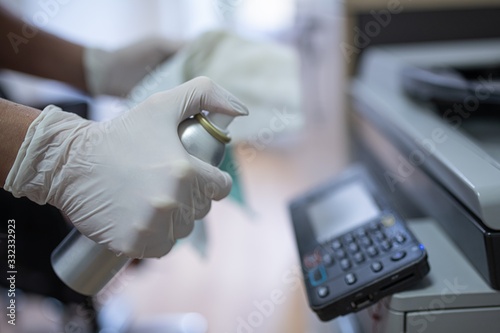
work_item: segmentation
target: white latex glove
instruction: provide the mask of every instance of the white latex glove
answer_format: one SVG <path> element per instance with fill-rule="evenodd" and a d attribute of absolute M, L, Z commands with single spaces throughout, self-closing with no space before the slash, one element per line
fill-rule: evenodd
<path fill-rule="evenodd" d="M 65 112 L 54 106 L 47 107 L 31 125 L 6 180 L 5 189 L 13 193 L 15 197 L 25 196 L 40 204 L 48 203 L 58 208 L 67 215 L 79 231 L 96 242 L 107 245 L 110 250 L 133 258 L 160 257 L 169 252 L 176 239 L 188 235 L 193 227 L 193 222 L 207 214 L 212 199 L 218 200 L 228 195 L 232 182 L 228 174 L 188 154 L 179 139 L 177 129 L 181 121 L 204 110 L 237 116 L 248 114 L 247 109 L 234 97 L 207 78 L 199 77 L 169 91 L 157 93 L 120 117 L 101 123 L 85 120 L 73 114 Z"/>
<path fill-rule="evenodd" d="M 147 75 L 154 72 L 155 67 L 177 51 L 181 47 L 182 43 L 173 41 L 158 37 L 152 37 L 132 44 L 120 49 L 113 51 L 109 51 L 97 48 L 84 48 L 83 63 L 88 90 L 93 95 L 99 95 L 103 94 L 119 96 L 125 96 L 142 79 Z"/>

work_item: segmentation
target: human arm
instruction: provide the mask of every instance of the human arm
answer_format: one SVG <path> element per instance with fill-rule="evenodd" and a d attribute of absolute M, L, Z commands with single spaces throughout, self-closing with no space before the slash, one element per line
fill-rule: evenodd
<path fill-rule="evenodd" d="M 12 166 L 17 155 L 17 153 L 25 137 L 27 131 L 30 125 L 36 117 L 40 114 L 40 110 L 15 103 L 2 99 L 0 99 L 0 183 L 3 188 L 6 177 Z"/>
<path fill-rule="evenodd" d="M 19 19 L 0 7 L 0 31 L 5 32 L 0 41 L 0 68 L 5 68 L 41 77 L 60 81 L 69 84 L 85 93 L 92 95 L 106 94 L 120 96 L 125 96 L 140 80 L 151 72 L 153 68 L 175 53 L 181 47 L 182 42 L 170 40 L 160 37 L 148 37 L 116 50 L 105 50 L 100 48 L 83 46 L 58 37 L 28 24 Z"/>
<path fill-rule="evenodd" d="M 0 31 L 4 32 L 0 40 L 0 68 L 4 68 L 58 81 L 64 82 L 77 88 L 87 93 L 89 92 L 85 79 L 83 58 L 84 50 L 83 46 L 68 41 L 29 25 L 11 14 L 4 9 L 0 7 Z"/>

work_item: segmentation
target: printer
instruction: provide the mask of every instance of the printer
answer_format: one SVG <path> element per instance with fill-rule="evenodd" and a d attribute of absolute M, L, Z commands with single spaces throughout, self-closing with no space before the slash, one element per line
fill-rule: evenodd
<path fill-rule="evenodd" d="M 349 114 L 352 136 L 358 160 L 375 171 L 388 194 L 415 221 L 409 225 L 428 250 L 431 269 L 429 276 L 413 288 L 393 295 L 366 310 L 351 315 L 366 331 L 395 332 L 427 332 L 462 331 L 475 328 L 482 332 L 498 332 L 500 328 L 500 204 L 500 105 L 490 98 L 500 90 L 500 84 L 495 81 L 498 73 L 473 70 L 496 68 L 500 62 L 500 40 L 482 40 L 434 42 L 414 44 L 373 46 L 364 52 L 349 90 L 350 106 Z M 463 92 L 454 85 L 454 71 L 470 73 Z M 456 98 L 456 102 L 440 103 L 439 95 Z M 457 74 L 456 80 L 464 79 Z M 451 87 L 447 87 L 451 76 Z"/>

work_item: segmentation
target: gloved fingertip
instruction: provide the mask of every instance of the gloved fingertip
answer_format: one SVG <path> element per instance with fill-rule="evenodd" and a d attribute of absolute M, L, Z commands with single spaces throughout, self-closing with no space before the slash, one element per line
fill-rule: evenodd
<path fill-rule="evenodd" d="M 230 192 L 232 187 L 232 180 L 231 176 L 227 173 L 225 172 L 221 172 L 222 176 L 223 176 L 222 180 L 223 181 L 218 183 L 218 186 L 214 186 L 213 190 L 215 191 L 211 197 L 211 198 L 216 201 L 222 200 L 224 198 L 229 195 Z"/>
<path fill-rule="evenodd" d="M 204 76 L 199 76 L 185 83 L 184 87 L 188 89 L 196 91 L 198 99 L 192 99 L 197 101 L 194 107 L 191 111 L 192 114 L 196 114 L 202 110 L 230 115 L 235 117 L 248 115 L 249 111 L 245 104 L 230 92 L 213 81 L 209 78 Z"/>
<path fill-rule="evenodd" d="M 225 99 L 231 107 L 234 112 L 235 112 L 234 116 L 245 116 L 249 114 L 249 110 L 243 102 L 233 95 L 228 92 L 225 98 Z"/>

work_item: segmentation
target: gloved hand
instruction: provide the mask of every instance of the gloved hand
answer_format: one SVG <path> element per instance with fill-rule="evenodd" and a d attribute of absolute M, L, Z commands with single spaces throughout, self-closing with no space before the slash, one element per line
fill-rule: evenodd
<path fill-rule="evenodd" d="M 150 73 L 154 73 L 154 68 L 174 53 L 181 47 L 182 43 L 172 41 L 158 37 L 152 37 L 132 44 L 123 48 L 113 51 L 108 51 L 97 48 L 84 48 L 83 63 L 88 90 L 91 95 L 99 95 L 103 94 L 121 96 L 125 96 L 142 79 Z"/>
<path fill-rule="evenodd" d="M 186 236 L 193 229 L 193 222 L 207 214 L 212 199 L 218 200 L 229 194 L 232 180 L 228 174 L 188 154 L 179 139 L 177 129 L 179 123 L 190 116 L 205 110 L 237 116 L 248 114 L 247 109 L 234 97 L 207 78 L 200 77 L 192 80 L 171 90 L 154 94 L 142 103 L 117 118 L 101 123 L 85 120 L 73 114 L 65 112 L 54 106 L 48 106 L 31 125 L 3 187 L 17 197 L 25 196 L 40 204 L 48 203 L 58 208 L 67 215 L 79 231 L 96 242 L 107 245 L 110 250 L 133 258 L 160 257 L 169 252 L 177 238 Z"/>

